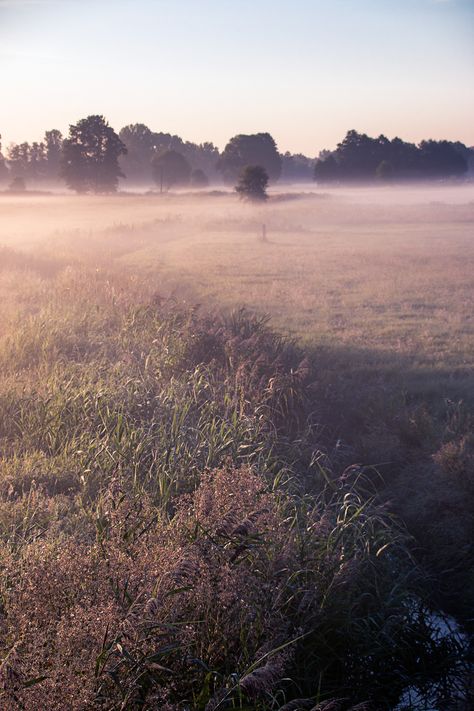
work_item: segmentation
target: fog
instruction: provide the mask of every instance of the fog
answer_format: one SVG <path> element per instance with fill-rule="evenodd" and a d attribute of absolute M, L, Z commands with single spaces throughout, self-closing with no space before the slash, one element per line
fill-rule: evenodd
<path fill-rule="evenodd" d="M 263 207 L 240 202 L 233 191 L 224 189 L 191 193 L 184 191 L 165 194 L 147 193 L 131 190 L 112 196 L 75 196 L 63 192 L 19 195 L 0 193 L 0 244 L 32 245 L 64 231 L 85 230 L 95 232 L 121 224 L 137 227 L 141 224 L 154 219 L 180 222 L 179 233 L 189 220 L 194 232 L 198 224 L 202 230 L 217 223 L 223 228 L 222 220 L 229 219 L 229 228 L 244 227 L 252 219 L 268 221 L 275 229 L 283 228 L 286 232 L 294 226 L 296 233 L 303 224 L 306 229 L 317 228 L 323 224 L 345 223 L 376 220 L 427 221 L 471 219 L 474 202 L 474 183 L 451 185 L 407 185 L 380 187 L 354 186 L 315 188 L 314 182 L 306 185 L 274 186 L 269 189 L 270 199 Z M 155 236 L 159 241 L 163 230 L 157 226 Z M 169 224 L 166 231 L 169 238 Z"/>
<path fill-rule="evenodd" d="M 432 362 L 454 348 L 453 361 L 468 362 L 472 299 L 471 278 L 474 261 L 474 185 L 428 187 L 424 185 L 383 188 L 353 187 L 318 191 L 289 191 L 274 188 L 266 204 L 255 205 L 240 201 L 236 195 L 222 190 L 197 193 L 139 194 L 124 193 L 114 196 L 40 195 L 0 195 L 0 246 L 52 261 L 54 274 L 74 264 L 132 274 L 150 291 L 186 299 L 220 308 L 246 307 L 269 314 L 276 326 L 301 338 L 357 345 L 369 338 L 374 348 L 424 354 Z M 0 272 L 5 276 L 6 256 L 0 252 Z M 266 227 L 266 241 L 262 242 L 262 225 Z M 21 277 L 15 288 L 21 292 Z M 23 265 L 31 270 L 31 260 Z"/>
<path fill-rule="evenodd" d="M 130 608 L 117 605 L 109 571 L 120 576 L 125 558 L 139 584 L 149 585 L 139 597 L 157 604 L 153 567 L 161 571 L 160 550 L 173 565 L 189 547 L 198 503 L 180 549 L 173 548 L 174 522 L 156 551 L 142 533 L 158 521 L 169 521 L 169 501 L 179 512 L 206 468 L 207 481 L 226 481 L 219 525 L 232 497 L 249 502 L 239 520 L 253 522 L 262 482 L 268 480 L 286 503 L 301 489 L 305 509 L 316 502 L 308 527 L 304 521 L 300 535 L 319 584 L 303 587 L 304 601 L 310 588 L 332 600 L 324 607 L 319 598 L 307 620 L 299 605 L 292 625 L 313 635 L 315 618 L 323 624 L 316 659 L 330 659 L 340 669 L 340 649 L 347 649 L 350 670 L 362 649 L 380 649 L 388 624 L 408 636 L 399 643 L 390 639 L 380 652 L 396 682 L 390 682 L 391 709 L 439 696 L 421 653 L 446 650 L 450 686 L 464 699 L 464 627 L 473 610 L 469 568 L 472 524 L 472 450 L 468 449 L 474 399 L 474 186 L 345 187 L 318 190 L 313 184 L 296 188 L 272 187 L 267 203 L 252 204 L 225 190 L 156 194 L 122 193 L 112 196 L 49 194 L 0 195 L 0 484 L 0 510 L 5 540 L 17 542 L 19 560 L 11 555 L 9 579 L 23 585 L 9 597 L 12 640 L 17 633 L 16 608 L 24 619 L 43 620 L 43 610 L 52 610 L 52 619 L 31 633 L 30 678 L 37 678 L 36 659 L 54 647 L 43 642 L 53 625 L 77 632 L 77 618 L 44 602 L 44 580 L 53 579 L 47 596 L 56 594 L 58 569 L 73 600 L 81 589 L 96 590 L 96 563 L 90 567 L 92 541 L 100 540 L 103 584 L 98 598 L 85 597 L 84 610 L 95 632 L 100 599 L 111 600 L 118 630 Z M 242 588 L 237 597 L 247 606 L 249 589 L 261 591 L 262 580 L 285 601 L 288 590 L 272 553 L 258 559 L 258 574 L 252 588 L 243 570 L 254 558 L 238 560 L 235 567 Z M 67 651 L 56 661 L 58 682 L 42 676 L 24 709 L 46 708 L 53 689 L 64 698 L 64 670 L 75 655 Z M 388 543 L 379 547 L 378 520 L 386 531 L 393 525 L 397 551 L 402 541 L 396 516 L 414 538 L 404 558 L 407 572 L 400 576 Z M 227 626 L 229 602 L 218 621 L 197 615 L 197 636 L 222 628 L 224 643 L 238 650 L 242 640 L 240 620 L 235 633 Z M 115 490 L 126 504 L 121 557 L 114 558 L 115 533 L 98 533 L 110 510 L 115 512 Z M 341 531 L 328 536 L 329 563 L 319 552 L 330 512 Z M 80 647 L 93 670 L 104 633 Z M 219 547 L 213 583 L 222 569 L 227 580 L 236 555 L 222 566 L 228 543 Z M 381 666 L 369 667 L 357 701 L 364 699 Z M 269 613 L 266 598 L 264 612 L 253 599 L 249 630 Z M 74 542 L 74 555 L 48 557 L 47 547 L 56 540 L 60 551 Z M 298 547 L 290 593 L 307 565 Z M 258 549 L 279 530 L 265 518 Z M 84 668 L 78 674 L 77 708 L 84 708 Z M 366 598 L 376 604 L 373 630 L 367 626 Z M 194 624 L 195 597 L 179 630 Z M 144 547 L 130 556 L 132 527 Z M 361 552 L 371 560 L 351 582 Z M 364 499 L 347 499 L 363 477 Z M 23 606 L 24 579 L 32 592 L 30 609 Z M 263 559 L 270 561 L 274 577 L 261 577 Z M 259 479 L 258 489 L 239 481 L 243 474 Z M 459 572 L 451 582 L 453 549 Z M 120 583 L 127 592 L 131 575 L 127 571 Z M 285 503 L 280 512 L 285 522 L 292 521 Z M 426 591 L 405 582 L 421 578 Z M 444 597 L 439 597 L 440 582 L 449 579 Z M 204 608 L 212 615 L 220 595 Z M 380 565 L 374 594 L 371 573 Z M 214 554 L 205 543 L 206 567 Z M 147 501 L 154 501 L 144 529 Z M 397 672 L 411 650 L 416 656 Z M 291 541 L 293 522 L 281 541 Z M 269 316 L 269 331 L 262 325 L 261 315 Z M 422 546 L 425 558 L 412 562 Z M 346 669 L 339 682 L 346 693 Z M 305 542 L 314 528 L 315 544 Z M 194 583 L 175 592 L 196 590 Z M 380 695 L 389 709 L 385 687 Z M 42 573 L 50 559 L 51 574 Z"/>
<path fill-rule="evenodd" d="M 428 204 L 432 202 L 439 202 L 451 204 L 462 204 L 474 201 L 474 180 L 463 184 L 429 183 L 389 185 L 376 187 L 364 185 L 329 187 L 320 187 L 319 191 L 338 199 L 354 203 L 400 205 Z M 289 192 L 306 192 L 315 193 L 314 183 L 308 183 L 307 185 L 289 186 Z M 277 194 L 280 188 L 275 188 Z"/>

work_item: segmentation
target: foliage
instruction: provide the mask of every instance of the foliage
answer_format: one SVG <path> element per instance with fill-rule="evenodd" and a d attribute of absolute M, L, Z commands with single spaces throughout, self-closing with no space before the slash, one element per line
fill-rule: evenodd
<path fill-rule="evenodd" d="M 194 169 L 191 174 L 191 183 L 194 187 L 203 188 L 207 187 L 209 184 L 209 180 L 207 176 L 203 170 L 199 169 Z"/>
<path fill-rule="evenodd" d="M 61 155 L 62 155 L 63 139 L 62 133 L 56 129 L 46 131 L 44 140 L 46 157 L 45 175 L 50 179 L 57 179 L 60 177 Z"/>
<path fill-rule="evenodd" d="M 266 170 L 260 166 L 248 165 L 242 171 L 235 189 L 242 199 L 258 202 L 264 201 L 268 198 L 266 190 L 269 180 Z"/>
<path fill-rule="evenodd" d="M 126 148 L 118 136 L 103 117 L 98 115 L 92 115 L 70 126 L 68 138 L 64 140 L 62 154 L 62 174 L 68 186 L 79 193 L 93 192 L 98 193 L 108 193 L 117 191 L 119 177 L 125 177 L 119 168 L 118 158 L 126 153 Z"/>
<path fill-rule="evenodd" d="M 266 319 L 240 310 L 227 315 L 209 314 L 156 297 L 130 273 L 41 263 L 31 255 L 29 268 L 51 280 L 36 292 L 35 308 L 26 319 L 23 313 L 0 340 L 0 505 L 2 630 L 0 644 L 2 685 L 0 701 L 5 709 L 157 709 L 201 711 L 231 707 L 275 711 L 298 699 L 310 710 L 341 697 L 345 708 L 359 704 L 381 711 L 393 707 L 409 680 L 415 679 L 421 690 L 431 682 L 439 695 L 450 694 L 458 680 L 452 669 L 464 662 L 464 647 L 455 634 L 438 640 L 432 627 L 425 574 L 410 557 L 410 539 L 374 485 L 374 473 L 360 466 L 337 469 L 314 421 L 315 364 L 294 344 L 270 330 Z M 6 252 L 11 268 L 22 265 L 22 254 Z M 469 467 L 470 444 L 458 444 Z M 426 426 L 420 416 L 416 432 Z"/>
<path fill-rule="evenodd" d="M 60 162 L 62 147 L 62 135 L 60 131 L 54 129 L 50 131 L 46 131 L 43 141 L 30 143 L 26 142 L 19 144 L 12 144 L 8 151 L 8 165 L 12 176 L 35 181 L 39 181 L 47 179 L 56 181 L 59 177 Z"/>
<path fill-rule="evenodd" d="M 291 154 L 290 152 L 286 152 L 282 157 L 282 168 L 281 177 L 282 181 L 291 183 L 298 182 L 310 182 L 314 177 L 314 166 L 315 160 L 308 157 L 302 154 Z"/>
<path fill-rule="evenodd" d="M 174 150 L 167 150 L 155 156 L 152 161 L 152 171 L 155 182 L 159 185 L 168 189 L 174 185 L 184 185 L 190 182 L 191 171 L 191 167 L 185 157 L 181 154 Z"/>
<path fill-rule="evenodd" d="M 202 171 L 212 178 L 216 176 L 216 163 L 219 156 L 218 149 L 211 143 L 196 144 L 182 139 L 178 136 L 164 133 L 151 131 L 146 125 L 138 123 L 127 126 L 121 129 L 119 136 L 127 148 L 127 155 L 121 160 L 125 171 L 129 179 L 139 182 L 149 182 L 152 177 L 152 162 L 154 157 L 171 150 L 180 153 L 187 161 L 195 171 Z"/>
<path fill-rule="evenodd" d="M 127 152 L 122 159 L 122 164 L 128 179 L 139 182 L 151 180 L 151 162 L 154 154 L 155 144 L 153 133 L 147 126 L 141 123 L 127 125 L 121 129 L 119 133 L 119 138 L 127 148 Z"/>
<path fill-rule="evenodd" d="M 260 133 L 251 135 L 240 134 L 232 138 L 228 143 L 219 159 L 217 166 L 225 181 L 232 185 L 245 167 L 258 165 L 265 169 L 270 181 L 277 181 L 281 175 L 282 161 L 275 142 L 271 135 L 267 133 Z"/>
<path fill-rule="evenodd" d="M 403 141 L 397 137 L 391 140 L 382 135 L 375 139 L 351 129 L 334 152 L 323 152 L 315 166 L 314 175 L 316 180 L 324 181 L 339 180 L 371 180 L 382 177 L 378 171 L 388 172 L 388 165 L 394 178 L 403 179 L 429 179 L 461 177 L 467 172 L 469 151 L 463 144 L 446 141 L 422 141 L 418 146 Z"/>
<path fill-rule="evenodd" d="M 383 160 L 377 167 L 376 172 L 376 176 L 379 180 L 387 182 L 391 180 L 393 176 L 393 166 L 388 160 Z"/>

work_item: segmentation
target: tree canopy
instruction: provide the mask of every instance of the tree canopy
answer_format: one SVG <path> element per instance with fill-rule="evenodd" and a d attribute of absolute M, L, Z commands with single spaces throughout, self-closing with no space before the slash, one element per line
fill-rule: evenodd
<path fill-rule="evenodd" d="M 268 197 L 266 190 L 269 182 L 269 177 L 264 167 L 256 165 L 250 165 L 245 167 L 242 171 L 235 189 L 242 199 L 257 202 L 265 201 Z"/>
<path fill-rule="evenodd" d="M 118 185 L 119 177 L 125 177 L 120 168 L 118 159 L 121 155 L 125 155 L 127 150 L 124 144 L 102 115 L 92 115 L 70 126 L 68 138 L 63 141 L 62 162 L 62 174 L 70 188 L 79 193 L 93 192 L 99 193 L 116 192 Z"/>
<path fill-rule="evenodd" d="M 181 154 L 190 165 L 193 170 L 202 170 L 208 177 L 217 178 L 216 164 L 219 157 L 219 150 L 210 142 L 199 144 L 185 141 L 179 136 L 161 132 L 153 132 L 144 124 L 138 123 L 128 125 L 121 129 L 119 136 L 127 148 L 127 155 L 123 157 L 121 163 L 127 176 L 131 180 L 142 183 L 149 182 L 153 176 L 152 162 L 156 156 L 164 153 L 170 149 Z"/>
<path fill-rule="evenodd" d="M 184 156 L 180 153 L 174 150 L 166 150 L 153 158 L 152 165 L 153 178 L 160 187 L 168 189 L 174 185 L 184 185 L 189 183 L 191 174 L 191 166 Z"/>
<path fill-rule="evenodd" d="M 209 180 L 206 174 L 203 170 L 198 168 L 192 171 L 191 176 L 191 183 L 194 187 L 199 188 L 206 188 L 209 184 Z"/>
<path fill-rule="evenodd" d="M 11 143 L 3 152 L 0 139 L 0 184 L 19 176 L 31 184 L 63 180 L 76 192 L 112 192 L 117 189 L 119 177 L 127 177 L 129 182 L 147 186 L 154 180 L 165 188 L 189 183 L 196 187 L 205 187 L 210 183 L 223 181 L 234 186 L 245 166 L 262 166 L 271 182 L 280 179 L 288 183 L 305 182 L 313 178 L 320 182 L 428 180 L 459 179 L 474 174 L 474 150 L 461 143 L 443 140 L 423 140 L 418 145 L 404 141 L 398 137 L 390 139 L 383 135 L 376 137 L 350 130 L 334 150 L 321 151 L 317 160 L 302 154 L 279 154 L 275 141 L 269 133 L 239 134 L 230 139 L 221 154 L 211 141 L 197 144 L 170 133 L 154 131 L 141 122 L 123 126 L 118 135 L 102 116 L 92 115 L 72 126 L 65 141 L 59 129 L 48 130 L 40 142 Z"/>
<path fill-rule="evenodd" d="M 249 135 L 239 134 L 232 138 L 227 144 L 218 162 L 217 166 L 222 175 L 225 182 L 233 184 L 245 167 L 250 165 L 264 168 L 270 181 L 276 181 L 280 178 L 282 167 L 282 159 L 278 151 L 275 141 L 269 133 L 260 133 Z"/>
<path fill-rule="evenodd" d="M 423 141 L 418 145 L 405 142 L 397 137 L 391 140 L 381 135 L 375 139 L 351 129 L 333 152 L 324 151 L 315 165 L 315 179 L 324 182 L 334 180 L 344 181 L 351 180 L 372 180 L 377 177 L 387 179 L 390 172 L 390 177 L 401 179 L 428 179 L 461 177 L 467 172 L 469 151 L 463 144 L 446 141 Z"/>
<path fill-rule="evenodd" d="M 138 182 L 143 182 L 151 180 L 151 163 L 154 153 L 155 147 L 154 134 L 147 126 L 141 123 L 127 125 L 119 131 L 119 137 L 127 149 L 127 153 L 122 159 L 122 165 L 127 176 L 130 180 L 134 180 Z"/>

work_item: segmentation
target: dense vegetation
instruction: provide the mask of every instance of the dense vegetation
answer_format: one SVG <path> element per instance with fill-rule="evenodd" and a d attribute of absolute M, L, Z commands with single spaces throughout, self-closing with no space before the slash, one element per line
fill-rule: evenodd
<path fill-rule="evenodd" d="M 334 152 L 325 151 L 315 164 L 315 179 L 321 181 L 370 181 L 376 178 L 383 181 L 394 180 L 424 180 L 462 177 L 467 173 L 473 152 L 460 142 L 425 140 L 418 145 L 405 142 L 398 137 L 391 140 L 382 135 L 376 138 L 350 130 Z"/>
<path fill-rule="evenodd" d="M 75 251 L 52 257 L 46 250 L 25 252 L 3 248 L 0 257 L 0 285 L 5 306 L 0 327 L 0 479 L 2 708 L 97 709 L 287 709 L 393 709 L 407 685 L 417 687 L 420 701 L 433 698 L 445 708 L 462 708 L 455 702 L 466 681 L 466 645 L 456 632 L 440 632 L 441 613 L 433 617 L 432 608 L 447 608 L 468 626 L 472 587 L 472 422 L 463 405 L 450 403 L 441 425 L 419 404 L 401 403 L 380 417 L 376 396 L 361 383 L 325 382 L 327 366 L 318 354 L 305 353 L 270 329 L 266 320 L 244 311 L 209 313 L 157 296 L 154 278 L 123 267 L 107 267 Z M 366 447 L 392 447 L 394 464 L 385 481 L 375 469 L 359 465 L 358 436 Z"/>
<path fill-rule="evenodd" d="M 375 139 L 351 129 L 334 151 L 322 151 L 317 159 L 287 152 L 281 155 L 273 138 L 269 133 L 239 134 L 231 138 L 221 153 L 213 143 L 207 142 L 198 145 L 175 135 L 153 131 L 142 123 L 127 125 L 117 134 L 102 116 L 90 116 L 70 126 L 68 138 L 64 138 L 59 130 L 46 131 L 43 142 L 11 144 L 4 158 L 0 141 L 0 184 L 9 182 L 13 191 L 17 179 L 38 185 L 46 185 L 64 181 L 68 187 L 78 192 L 116 192 L 120 178 L 127 179 L 129 185 L 149 185 L 154 180 L 162 190 L 175 186 L 189 185 L 200 188 L 219 181 L 234 186 L 246 166 L 259 166 L 265 170 L 272 183 L 281 179 L 288 183 L 315 180 L 321 183 L 360 181 L 444 180 L 464 177 L 472 172 L 473 150 L 458 142 L 426 140 L 417 145 L 405 142 L 398 137 L 391 140 L 382 135 Z"/>

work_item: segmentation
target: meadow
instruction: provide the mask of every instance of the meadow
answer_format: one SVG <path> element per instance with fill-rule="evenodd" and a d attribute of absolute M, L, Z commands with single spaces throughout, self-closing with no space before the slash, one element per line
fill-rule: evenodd
<path fill-rule="evenodd" d="M 395 189 L 274 193 L 264 206 L 247 205 L 228 193 L 72 197 L 61 195 L 0 196 L 0 479 L 2 708 L 84 709 L 321 709 L 468 708 L 468 635 L 472 633 L 473 575 L 474 366 L 474 203 L 471 189 Z"/>

